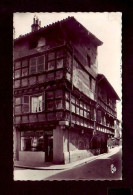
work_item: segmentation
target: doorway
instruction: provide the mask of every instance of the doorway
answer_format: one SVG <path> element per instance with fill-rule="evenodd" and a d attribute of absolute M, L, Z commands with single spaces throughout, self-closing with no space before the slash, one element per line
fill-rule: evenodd
<path fill-rule="evenodd" d="M 53 160 L 53 131 L 51 134 L 51 131 L 45 131 L 44 141 L 45 145 L 45 161 L 48 162 L 52 162 Z"/>

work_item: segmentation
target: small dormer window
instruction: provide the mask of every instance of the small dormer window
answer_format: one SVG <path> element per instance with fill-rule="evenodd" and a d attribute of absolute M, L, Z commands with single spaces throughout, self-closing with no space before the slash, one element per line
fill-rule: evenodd
<path fill-rule="evenodd" d="M 91 56 L 87 55 L 87 64 L 90 68 L 91 65 L 91 62 L 90 57 Z"/>

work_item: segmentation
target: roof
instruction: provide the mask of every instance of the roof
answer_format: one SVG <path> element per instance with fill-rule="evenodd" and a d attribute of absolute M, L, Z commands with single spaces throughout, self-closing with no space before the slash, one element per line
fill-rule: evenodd
<path fill-rule="evenodd" d="M 109 91 L 109 92 L 116 100 L 120 100 L 119 96 L 118 95 L 115 91 L 111 84 L 110 83 L 107 79 L 103 74 L 98 74 L 97 77 L 97 83 L 100 84 L 104 84 L 102 85 L 108 87 Z"/>
<path fill-rule="evenodd" d="M 37 34 L 41 32 L 43 32 L 49 29 L 50 28 L 52 28 L 59 24 L 64 24 L 69 25 L 71 23 L 75 24 L 78 28 L 79 31 L 80 29 L 80 33 L 81 32 L 86 36 L 89 38 L 91 38 L 97 45 L 98 46 L 102 44 L 103 44 L 97 37 L 90 32 L 80 23 L 73 17 L 69 17 L 67 18 L 56 22 L 43 27 L 38 30 L 37 31 L 28 33 L 24 35 L 19 36 L 19 37 L 14 40 L 14 43 L 18 43 L 17 42 L 29 37 L 35 34 Z"/>

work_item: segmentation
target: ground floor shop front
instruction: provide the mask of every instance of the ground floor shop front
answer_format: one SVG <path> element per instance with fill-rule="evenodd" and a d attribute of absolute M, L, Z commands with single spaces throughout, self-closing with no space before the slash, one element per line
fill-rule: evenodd
<path fill-rule="evenodd" d="M 79 127 L 66 127 L 61 125 L 57 125 L 55 128 L 45 129 L 46 128 L 40 129 L 32 130 L 32 127 L 30 130 L 24 129 L 26 130 L 21 130 L 17 128 L 14 128 L 14 159 L 20 161 L 30 162 L 39 163 L 52 162 L 56 164 L 64 164 L 80 160 L 97 154 L 101 152 L 106 152 L 107 144 L 107 135 L 104 133 L 98 133 L 98 135 L 94 135 L 93 130 L 94 129 L 86 129 Z"/>

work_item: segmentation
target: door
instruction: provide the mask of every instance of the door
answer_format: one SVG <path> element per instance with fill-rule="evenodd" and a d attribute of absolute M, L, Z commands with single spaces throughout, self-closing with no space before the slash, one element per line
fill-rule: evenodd
<path fill-rule="evenodd" d="M 45 143 L 45 161 L 48 162 L 52 162 L 53 160 L 53 135 L 51 135 L 47 133 L 45 133 L 45 141 L 44 139 Z"/>

